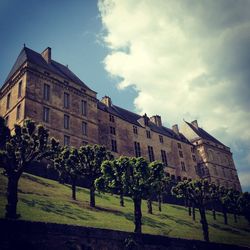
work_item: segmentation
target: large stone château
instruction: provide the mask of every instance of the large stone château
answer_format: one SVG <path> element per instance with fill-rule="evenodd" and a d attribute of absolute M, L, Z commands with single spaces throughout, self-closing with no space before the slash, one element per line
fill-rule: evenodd
<path fill-rule="evenodd" d="M 43 125 L 49 130 L 50 135 L 60 140 L 61 144 L 70 145 L 77 147 L 88 144 L 103 144 L 117 156 L 121 155 L 134 156 L 142 156 L 150 161 L 159 160 L 165 164 L 167 173 L 173 178 L 179 179 L 188 178 L 194 179 L 199 177 L 205 178 L 217 184 L 241 190 L 240 184 L 230 149 L 198 126 L 198 121 L 184 122 L 180 130 L 176 124 L 171 129 L 163 126 L 160 115 L 149 117 L 146 114 L 142 116 L 134 113 L 112 104 L 111 98 L 106 96 L 100 101 L 96 97 L 96 92 L 91 89 L 83 82 L 67 67 L 51 59 L 51 48 L 46 48 L 42 53 L 38 53 L 24 46 L 0 90 L 0 115 L 6 119 L 8 126 L 12 129 L 15 123 L 22 124 L 25 118 L 30 118 Z"/>

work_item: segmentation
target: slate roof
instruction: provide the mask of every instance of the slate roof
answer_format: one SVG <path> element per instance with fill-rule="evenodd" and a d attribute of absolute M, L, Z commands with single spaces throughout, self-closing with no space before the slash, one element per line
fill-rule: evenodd
<path fill-rule="evenodd" d="M 106 105 L 101 102 L 98 102 L 98 108 L 102 110 L 118 117 L 128 122 L 137 126 L 142 127 L 142 126 L 138 121 L 142 116 L 112 104 L 111 107 L 107 107 Z M 191 144 L 186 137 L 182 134 L 177 135 L 173 130 L 163 126 L 160 126 L 160 127 L 154 124 L 153 122 L 149 121 L 149 128 L 153 131 L 155 132 L 174 139 L 190 144 Z"/>
<path fill-rule="evenodd" d="M 27 61 L 37 65 L 43 68 L 49 72 L 52 72 L 59 75 L 65 79 L 69 81 L 72 81 L 77 84 L 82 86 L 87 89 L 91 90 L 88 86 L 77 77 L 68 67 L 61 64 L 51 59 L 51 63 L 47 63 L 45 59 L 43 58 L 41 54 L 26 47 L 24 47 L 21 51 L 14 64 L 4 83 L 4 86 L 7 82 L 18 69 Z"/>
<path fill-rule="evenodd" d="M 211 135 L 203 129 L 199 127 L 198 128 L 198 129 L 193 125 L 190 123 L 185 121 L 188 126 L 201 138 L 205 139 L 206 140 L 214 142 L 214 143 L 219 144 L 223 146 L 225 146 L 225 145 Z"/>

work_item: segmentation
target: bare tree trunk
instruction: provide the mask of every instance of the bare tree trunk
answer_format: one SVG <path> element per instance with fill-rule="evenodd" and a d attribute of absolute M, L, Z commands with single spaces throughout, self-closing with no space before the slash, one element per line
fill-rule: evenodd
<path fill-rule="evenodd" d="M 95 207 L 95 188 L 93 184 L 92 184 L 90 188 L 90 207 Z"/>
<path fill-rule="evenodd" d="M 205 209 L 202 207 L 199 208 L 200 216 L 200 222 L 202 225 L 203 232 L 203 236 L 205 241 L 209 242 L 209 232 L 208 225 L 206 217 Z"/>
<path fill-rule="evenodd" d="M 148 214 L 153 214 L 152 203 L 151 199 L 148 199 L 147 201 L 147 205 L 148 211 L 147 209 Z"/>
<path fill-rule="evenodd" d="M 17 211 L 18 193 L 18 185 L 19 177 L 15 176 L 10 176 L 12 177 L 8 177 L 7 197 L 6 213 L 5 216 L 7 218 L 16 219 L 21 216 L 16 213 Z"/>
<path fill-rule="evenodd" d="M 121 190 L 120 197 L 120 206 L 124 207 L 124 199 L 123 192 Z"/>
<path fill-rule="evenodd" d="M 192 204 L 192 218 L 194 222 L 195 220 L 195 206 L 196 205 Z"/>
<path fill-rule="evenodd" d="M 212 213 L 213 211 L 213 219 L 216 220 L 216 211 L 213 207 Z"/>
<path fill-rule="evenodd" d="M 224 224 L 227 225 L 228 224 L 227 211 L 224 205 L 222 209 L 222 210 L 224 218 Z"/>
<path fill-rule="evenodd" d="M 141 199 L 139 198 L 135 199 L 133 199 L 134 203 L 134 221 L 135 227 L 134 232 L 137 233 L 141 233 L 141 224 L 142 226 L 141 220 L 142 216 L 141 207 Z"/>
<path fill-rule="evenodd" d="M 162 210 L 161 204 L 162 202 L 161 195 L 159 195 L 158 198 L 158 208 L 161 213 Z"/>
<path fill-rule="evenodd" d="M 76 180 L 74 179 L 72 179 L 72 199 L 75 200 L 76 200 Z"/>
<path fill-rule="evenodd" d="M 191 205 L 189 200 L 188 202 L 188 213 L 190 217 L 192 213 L 191 210 Z"/>
<path fill-rule="evenodd" d="M 237 223 L 238 221 L 237 220 L 237 216 L 235 212 L 234 215 L 234 222 Z"/>

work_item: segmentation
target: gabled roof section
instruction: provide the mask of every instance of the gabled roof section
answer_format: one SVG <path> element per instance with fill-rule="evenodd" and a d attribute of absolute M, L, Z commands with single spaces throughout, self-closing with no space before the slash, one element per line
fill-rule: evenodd
<path fill-rule="evenodd" d="M 203 129 L 199 127 L 197 128 L 193 125 L 190 123 L 185 121 L 188 126 L 196 133 L 199 137 L 209 141 L 211 141 L 217 144 L 219 144 L 223 146 L 225 146 L 225 145 L 211 135 Z"/>
<path fill-rule="evenodd" d="M 77 84 L 83 87 L 96 93 L 96 92 L 92 90 L 74 74 L 68 67 L 61 64 L 51 59 L 51 63 L 47 63 L 45 59 L 43 58 L 41 54 L 26 47 L 24 47 L 21 51 L 18 57 L 6 79 L 4 83 L 4 86 L 9 80 L 22 65 L 27 61 L 43 68 L 49 72 L 55 73 L 56 74 L 60 76 L 69 81 L 72 81 Z"/>
<path fill-rule="evenodd" d="M 118 117 L 128 122 L 137 126 L 142 127 L 142 126 L 138 121 L 142 116 L 117 106 L 113 105 L 112 105 L 109 107 L 99 101 L 98 104 L 98 108 L 102 110 Z M 173 130 L 163 126 L 158 126 L 153 123 L 154 122 L 149 121 L 149 128 L 153 131 L 155 132 L 166 136 L 189 144 L 191 144 L 186 137 L 182 134 L 177 135 Z"/>

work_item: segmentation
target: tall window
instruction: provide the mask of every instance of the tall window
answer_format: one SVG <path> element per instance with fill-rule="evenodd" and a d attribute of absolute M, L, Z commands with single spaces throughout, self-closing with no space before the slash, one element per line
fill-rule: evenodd
<path fill-rule="evenodd" d="M 191 147 L 191 152 L 194 153 L 195 149 L 194 151 L 194 147 Z"/>
<path fill-rule="evenodd" d="M 69 94 L 68 93 L 64 93 L 64 108 L 69 108 Z"/>
<path fill-rule="evenodd" d="M 179 151 L 179 155 L 182 159 L 183 157 L 183 152 L 181 151 Z"/>
<path fill-rule="evenodd" d="M 161 135 L 159 135 L 159 139 L 160 143 L 163 143 L 163 136 Z"/>
<path fill-rule="evenodd" d="M 110 114 L 109 118 L 110 122 L 114 122 L 114 116 Z"/>
<path fill-rule="evenodd" d="M 182 148 L 181 143 L 177 143 L 178 148 L 181 149 Z"/>
<path fill-rule="evenodd" d="M 214 166 L 214 174 L 217 175 L 218 175 L 217 168 L 218 167 Z"/>
<path fill-rule="evenodd" d="M 20 81 L 18 85 L 18 98 L 22 96 L 22 81 Z"/>
<path fill-rule="evenodd" d="M 47 123 L 49 122 L 49 108 L 45 107 L 43 107 L 43 121 Z"/>
<path fill-rule="evenodd" d="M 65 129 L 69 129 L 69 119 L 70 119 L 68 115 L 64 115 L 64 127 Z"/>
<path fill-rule="evenodd" d="M 140 157 L 141 155 L 140 143 L 138 142 L 134 142 L 134 146 L 135 154 L 136 157 Z"/>
<path fill-rule="evenodd" d="M 87 135 L 87 123 L 86 122 L 82 122 L 82 133 L 83 135 Z"/>
<path fill-rule="evenodd" d="M 17 106 L 16 119 L 17 120 L 21 119 L 20 118 L 20 116 L 21 104 Z"/>
<path fill-rule="evenodd" d="M 146 134 L 147 138 L 151 139 L 149 138 L 151 138 L 151 134 L 149 130 L 146 130 Z"/>
<path fill-rule="evenodd" d="M 117 144 L 116 140 L 111 139 L 113 140 L 111 140 L 111 145 L 112 149 L 110 149 L 114 152 L 117 152 Z"/>
<path fill-rule="evenodd" d="M 182 171 L 186 171 L 185 163 L 183 162 L 181 162 L 181 167 Z"/>
<path fill-rule="evenodd" d="M 9 109 L 10 108 L 10 104 L 11 94 L 10 92 L 7 96 L 6 109 Z"/>
<path fill-rule="evenodd" d="M 64 135 L 64 146 L 69 146 L 70 144 L 70 137 L 66 135 Z"/>
<path fill-rule="evenodd" d="M 165 150 L 161 150 L 161 154 L 162 162 L 165 163 L 163 164 L 167 166 L 167 158 L 166 151 Z"/>
<path fill-rule="evenodd" d="M 154 155 L 153 147 L 152 146 L 148 146 L 148 149 L 149 161 L 152 162 L 155 160 Z"/>
<path fill-rule="evenodd" d="M 110 134 L 116 135 L 116 131 L 115 127 L 112 127 L 111 125 L 110 130 Z"/>
<path fill-rule="evenodd" d="M 138 134 L 138 130 L 137 126 L 133 126 L 133 132 L 134 134 Z"/>
<path fill-rule="evenodd" d="M 87 114 L 87 102 L 83 100 L 81 102 L 81 114 L 84 116 L 88 115 Z"/>
<path fill-rule="evenodd" d="M 46 84 L 44 84 L 44 93 L 43 97 L 45 101 L 49 101 L 50 99 L 50 85 Z"/>

